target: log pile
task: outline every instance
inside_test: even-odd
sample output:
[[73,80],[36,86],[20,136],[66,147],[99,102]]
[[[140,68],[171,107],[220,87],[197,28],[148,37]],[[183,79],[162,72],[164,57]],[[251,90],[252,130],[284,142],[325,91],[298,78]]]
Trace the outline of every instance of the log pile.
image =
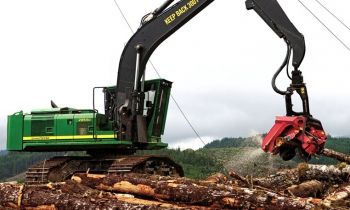
[[343,164],[336,166],[331,166],[300,164],[297,168],[281,171],[271,176],[258,178],[242,177],[233,172],[226,176],[222,174],[216,174],[205,180],[196,180],[140,174],[123,174],[97,175],[84,173],[76,174],[69,181],[62,183],[54,183],[38,186],[29,186],[16,183],[0,183],[0,209],[26,209],[30,210],[57,209],[261,209],[350,209],[350,166]]

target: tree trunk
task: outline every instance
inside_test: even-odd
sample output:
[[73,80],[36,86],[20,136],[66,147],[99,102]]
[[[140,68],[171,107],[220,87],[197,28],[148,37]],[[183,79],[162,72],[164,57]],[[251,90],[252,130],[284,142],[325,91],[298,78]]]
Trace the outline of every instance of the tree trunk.
[[302,183],[298,185],[293,185],[287,188],[287,190],[290,194],[294,196],[306,198],[311,197],[318,198],[323,194],[324,190],[324,186],[322,182],[315,180],[310,180],[312,181],[307,181]]
[[70,182],[55,184],[49,184],[45,186],[24,186],[17,184],[0,184],[0,195],[5,195],[0,197],[0,205],[1,209],[21,209],[19,208],[36,210],[47,209],[74,209],[78,210],[83,209],[129,209],[133,208],[138,209],[154,209],[155,205],[150,204],[150,205],[135,204],[118,200],[116,196],[110,193],[98,191],[71,181]]
[[[222,174],[216,174],[205,180],[200,181],[188,179],[141,174],[113,174],[107,175],[77,174],[70,180],[64,183],[56,183],[39,186],[30,186],[13,183],[6,183],[0,184],[0,209],[56,210],[63,209],[184,209],[285,209],[295,209],[332,208],[336,206],[349,207],[349,201],[350,189],[349,184],[350,166],[342,164],[338,166],[325,166],[301,164],[295,169],[281,171],[268,177],[257,178],[247,177],[242,177],[233,172],[227,177]],[[322,198],[322,194],[328,196],[323,200],[314,197]],[[313,198],[300,198],[309,196]]]
[[180,203],[189,205],[208,206],[214,208],[236,208],[240,209],[246,207],[252,208],[275,209],[303,209],[308,206],[314,206],[311,203],[297,198],[295,199],[280,196],[272,191],[268,192],[261,190],[243,188],[231,185],[215,184],[213,183],[208,186],[208,182],[205,183],[182,178],[176,178],[144,175],[140,174],[131,174],[111,175],[103,177],[98,177],[85,174],[76,174],[72,179],[77,182],[95,189],[113,192],[132,194],[136,196],[140,196],[163,201]]
[[16,208],[20,202],[20,198],[23,188],[23,186],[18,184],[12,183],[4,183],[0,184],[0,205],[1,209],[10,208]]
[[344,163],[350,164],[350,156],[343,153],[338,152],[330,149],[324,149],[322,153],[323,156],[324,154],[324,156],[336,159],[341,162],[346,162]]
[[336,190],[324,199],[323,203],[322,201],[323,206],[331,208],[333,208],[341,206],[346,206],[349,210],[350,206],[350,185],[348,184]]
[[304,182],[313,180],[317,180],[321,182],[325,185],[325,188],[335,185],[346,183],[350,180],[348,178],[350,175],[350,166],[342,164],[338,166],[315,165],[303,163],[298,165],[298,167],[293,169],[281,171],[273,175],[266,177],[259,178],[255,178],[252,182],[256,185],[262,186],[268,188],[272,186],[278,191],[282,191],[292,185],[298,185]]

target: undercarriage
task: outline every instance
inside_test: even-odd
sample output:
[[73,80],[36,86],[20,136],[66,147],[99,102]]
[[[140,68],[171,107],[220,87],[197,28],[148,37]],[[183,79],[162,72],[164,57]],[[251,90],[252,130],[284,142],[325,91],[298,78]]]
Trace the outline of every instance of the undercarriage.
[[166,176],[182,177],[184,174],[182,167],[166,156],[144,155],[134,155],[130,156],[117,156],[113,158],[109,157],[104,158],[84,156],[70,157],[68,156],[54,157],[48,160],[43,161],[29,168],[26,173],[25,183],[31,185],[46,184],[50,182],[63,182],[71,178],[76,173],[89,173],[100,174],[123,173],[142,173]]

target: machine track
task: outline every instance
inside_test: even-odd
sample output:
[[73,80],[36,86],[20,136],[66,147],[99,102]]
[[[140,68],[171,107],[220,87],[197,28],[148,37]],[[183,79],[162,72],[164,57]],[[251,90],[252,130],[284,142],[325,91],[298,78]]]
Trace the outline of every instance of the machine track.
[[146,155],[135,156],[120,156],[104,158],[88,157],[70,157],[66,156],[60,157],[55,157],[41,162],[33,166],[27,170],[25,183],[29,185],[35,185],[46,184],[50,182],[62,182],[68,179],[76,173],[83,172],[102,174],[125,173],[142,173],[169,176],[175,176],[180,177],[184,175],[183,168],[166,156]]

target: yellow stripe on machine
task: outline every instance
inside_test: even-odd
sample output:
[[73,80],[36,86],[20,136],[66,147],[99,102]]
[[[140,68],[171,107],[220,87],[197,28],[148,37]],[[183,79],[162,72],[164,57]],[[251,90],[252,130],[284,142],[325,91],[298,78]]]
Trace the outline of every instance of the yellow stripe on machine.
[[24,142],[25,141],[36,140],[58,140],[75,139],[110,139],[117,138],[117,135],[111,134],[107,135],[77,135],[71,136],[73,135],[67,136],[31,136],[23,137]]

